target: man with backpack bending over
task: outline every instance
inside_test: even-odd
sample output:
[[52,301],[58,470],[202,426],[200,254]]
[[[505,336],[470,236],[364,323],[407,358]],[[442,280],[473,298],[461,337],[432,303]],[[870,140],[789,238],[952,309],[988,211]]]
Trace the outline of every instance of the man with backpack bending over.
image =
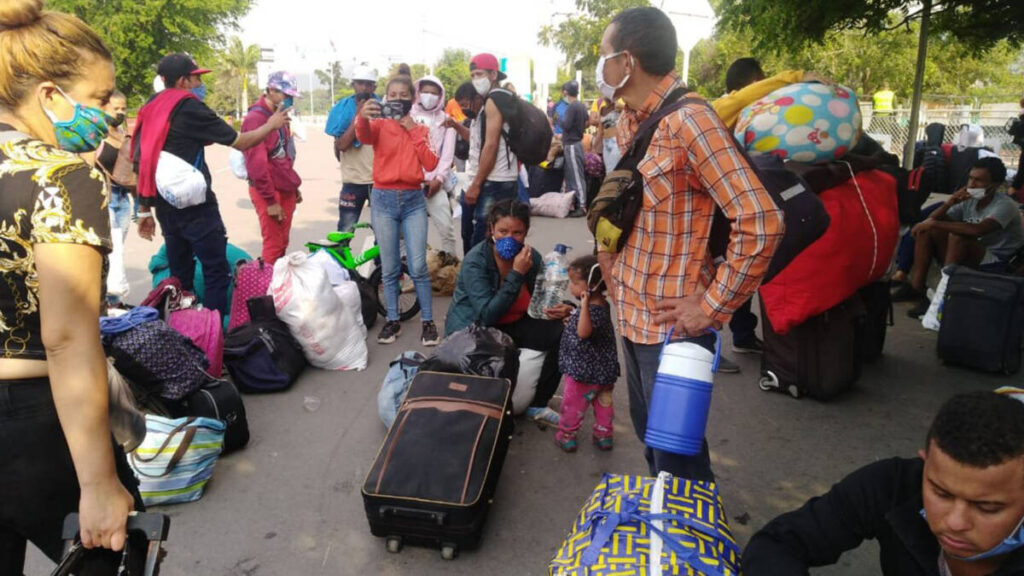
[[485,99],[484,110],[473,121],[470,127],[470,145],[467,172],[471,180],[464,197],[466,206],[473,210],[473,223],[472,244],[465,248],[466,252],[486,238],[487,230],[487,213],[497,201],[517,198],[518,160],[515,154],[509,149],[506,137],[509,127],[501,111],[495,102],[495,98],[513,100],[517,97],[505,90],[499,88],[499,82],[505,79],[506,75],[500,71],[497,58],[493,54],[482,53],[473,57],[470,64],[471,76],[474,88]]
[[[632,157],[627,147],[638,134],[641,123],[681,96],[687,99],[655,123],[648,148],[634,152],[643,155],[637,169],[643,180],[641,200],[633,217],[633,232],[618,242],[619,252],[598,251],[603,277],[612,279],[611,290],[623,343],[632,424],[639,439],[644,440],[652,389],[663,342],[673,324],[675,338],[692,338],[713,351],[715,338],[705,330],[721,327],[741,304],[748,300],[760,284],[784,231],[783,215],[735,145],[732,136],[709,105],[684,87],[674,69],[678,46],[675,30],[668,16],[651,7],[626,10],[616,15],[604,32],[595,78],[604,98],[624,100],[626,106],[617,128],[624,161]],[[683,456],[648,448],[645,453],[652,475],[660,471],[695,480],[713,480],[706,441],[699,455]],[[708,240],[716,205],[731,222],[731,241],[726,260],[716,267],[709,252]],[[600,215],[601,210],[596,203],[592,209]]]

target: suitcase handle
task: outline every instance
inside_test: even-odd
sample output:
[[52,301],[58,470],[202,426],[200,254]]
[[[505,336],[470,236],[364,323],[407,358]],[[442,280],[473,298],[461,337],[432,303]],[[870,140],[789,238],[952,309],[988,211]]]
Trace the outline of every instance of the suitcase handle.
[[[144,572],[147,576],[155,574],[161,558],[161,543],[167,539],[171,519],[164,514],[131,512],[127,518],[126,533],[143,533],[148,541]],[[65,541],[65,547],[62,559],[50,576],[62,576],[71,573],[86,551],[79,540],[79,515],[71,512],[65,519],[62,532],[62,536]],[[126,540],[122,555],[118,574],[127,573],[130,544]]]
[[380,508],[380,516],[383,518],[390,516],[415,520],[432,522],[439,526],[444,526],[447,513],[443,512],[432,511],[394,506],[384,506]]

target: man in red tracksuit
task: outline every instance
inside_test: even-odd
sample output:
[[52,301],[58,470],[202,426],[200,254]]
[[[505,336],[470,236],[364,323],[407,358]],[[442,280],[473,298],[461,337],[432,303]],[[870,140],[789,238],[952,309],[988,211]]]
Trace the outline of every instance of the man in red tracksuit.
[[[300,191],[301,179],[294,169],[295,147],[288,123],[267,136],[261,144],[244,152],[249,185],[249,193],[258,215],[262,238],[262,260],[271,265],[287,251],[292,220],[296,205],[303,200]],[[243,131],[254,130],[265,124],[274,112],[292,107],[294,98],[299,95],[295,79],[289,72],[277,71],[269,76],[265,93],[248,111],[241,126]]]

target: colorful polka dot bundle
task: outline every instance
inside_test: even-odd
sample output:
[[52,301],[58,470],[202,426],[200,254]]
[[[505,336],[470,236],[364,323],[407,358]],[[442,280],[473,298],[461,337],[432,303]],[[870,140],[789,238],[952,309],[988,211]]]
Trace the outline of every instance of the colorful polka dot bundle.
[[795,83],[777,90],[745,108],[741,113],[735,133],[751,155],[773,154],[785,159],[809,163],[826,162],[840,158],[856,144],[860,136],[862,120],[855,93],[846,87],[814,83]]

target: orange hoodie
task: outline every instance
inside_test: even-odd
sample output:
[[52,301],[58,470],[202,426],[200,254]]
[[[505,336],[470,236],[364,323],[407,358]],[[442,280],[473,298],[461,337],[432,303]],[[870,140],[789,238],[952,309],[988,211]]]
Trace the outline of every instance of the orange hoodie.
[[429,144],[429,131],[426,126],[418,125],[411,130],[407,130],[400,125],[398,121],[389,119],[376,119],[371,121],[359,115],[356,125],[356,136],[362,143],[372,145],[374,152],[373,173],[374,187],[381,189],[404,190],[414,190],[422,187],[425,171],[429,172],[435,169],[438,163],[438,158],[431,150]]

